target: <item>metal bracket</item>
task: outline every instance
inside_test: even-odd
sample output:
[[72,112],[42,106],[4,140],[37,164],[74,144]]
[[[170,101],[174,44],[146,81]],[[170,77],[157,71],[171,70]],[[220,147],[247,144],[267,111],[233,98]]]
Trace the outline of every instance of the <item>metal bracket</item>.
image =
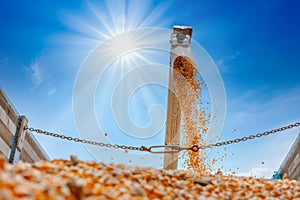
[[172,46],[172,48],[174,48],[178,46],[187,47],[189,47],[191,43],[192,33],[192,27],[188,26],[173,26],[173,33],[171,35],[170,42]]
[[26,130],[24,130],[24,128],[28,123],[28,119],[24,116],[19,116],[18,121],[16,132],[14,136],[12,138],[12,145],[8,162],[12,164],[15,164],[19,161],[23,144],[24,139],[25,139]]

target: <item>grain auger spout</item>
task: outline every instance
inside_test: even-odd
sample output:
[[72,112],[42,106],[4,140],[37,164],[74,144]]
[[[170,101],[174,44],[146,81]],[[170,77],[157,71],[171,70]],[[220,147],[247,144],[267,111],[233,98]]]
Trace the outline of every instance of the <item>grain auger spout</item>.
[[[181,112],[180,103],[178,98],[180,98],[178,93],[176,91],[179,89],[175,87],[181,86],[180,79],[178,76],[178,72],[187,80],[193,79],[196,73],[194,63],[192,62],[193,56],[192,57],[191,47],[192,27],[186,26],[174,26],[170,39],[171,46],[170,61],[169,87],[168,96],[167,120],[166,125],[165,145],[180,145],[180,134]],[[179,153],[173,153],[171,154],[166,154],[164,157],[164,169],[177,169],[178,159]]]

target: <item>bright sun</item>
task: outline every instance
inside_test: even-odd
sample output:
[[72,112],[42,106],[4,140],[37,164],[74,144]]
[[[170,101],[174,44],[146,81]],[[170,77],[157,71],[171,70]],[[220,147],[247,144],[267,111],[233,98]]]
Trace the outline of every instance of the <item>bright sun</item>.
[[68,22],[69,27],[79,33],[79,41],[77,37],[77,42],[85,45],[89,43],[93,47],[98,46],[101,42],[109,40],[111,41],[110,47],[106,47],[107,53],[111,53],[111,56],[118,55],[117,58],[123,65],[119,67],[124,68],[126,63],[128,67],[136,64],[136,59],[146,59],[141,54],[136,51],[128,51],[129,49],[133,50],[133,46],[138,46],[137,41],[141,39],[134,38],[140,36],[130,35],[130,31],[141,28],[148,27],[163,27],[170,24],[167,18],[163,20],[160,18],[170,5],[166,2],[153,7],[151,4],[147,4],[143,1],[136,1],[134,4],[129,1],[122,0],[117,3],[112,1],[106,0],[101,2],[96,2],[84,1],[89,10],[87,14],[79,18],[71,16]]
[[124,33],[126,34],[121,34],[117,36],[112,38],[111,41],[110,45],[106,48],[108,48],[107,51],[114,55],[120,55],[119,58],[121,61],[125,61],[122,63],[126,63],[128,64],[134,60],[134,57],[138,55],[138,54],[139,53],[130,51],[132,49],[138,46],[137,42],[133,37],[131,34],[128,34]]

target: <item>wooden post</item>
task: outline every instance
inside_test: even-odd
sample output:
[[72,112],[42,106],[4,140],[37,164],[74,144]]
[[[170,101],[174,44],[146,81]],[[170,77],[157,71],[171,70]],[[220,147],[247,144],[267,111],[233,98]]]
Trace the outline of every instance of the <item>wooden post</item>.
[[14,164],[15,164],[19,161],[21,152],[23,145],[24,140],[25,138],[26,130],[24,130],[24,128],[28,123],[28,119],[24,116],[19,116],[17,126],[16,132],[14,136],[12,136],[12,147],[10,153],[9,159],[9,163]]
[[[175,82],[174,69],[174,62],[176,58],[186,51],[190,47],[190,43],[192,34],[192,27],[173,26],[173,31],[170,42],[171,42],[170,68],[169,83],[168,98],[167,119],[166,126],[165,145],[180,145],[180,130],[181,114],[179,102],[176,96]],[[164,154],[164,169],[177,169],[178,162],[178,158],[179,154],[177,152],[172,154]],[[165,149],[168,150],[170,149]]]

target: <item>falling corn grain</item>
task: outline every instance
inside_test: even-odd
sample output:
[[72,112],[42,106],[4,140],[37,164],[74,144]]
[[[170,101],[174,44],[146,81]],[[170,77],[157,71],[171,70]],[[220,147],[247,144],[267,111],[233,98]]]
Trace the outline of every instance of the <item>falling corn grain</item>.
[[[207,112],[207,107],[202,106],[203,102],[201,98],[202,96],[202,87],[204,86],[204,82],[198,77],[196,71],[196,67],[194,63],[190,58],[183,56],[178,56],[174,61],[174,70],[178,73],[174,73],[174,83],[177,97],[180,103],[181,117],[181,124],[182,142],[183,146],[205,145],[205,141],[204,139],[207,133],[209,123],[210,113]],[[188,151],[187,155],[183,155],[184,163],[184,167],[197,173],[201,175],[212,172],[212,165],[217,161],[215,160],[210,161],[206,155],[206,151],[197,151],[199,152]]]

